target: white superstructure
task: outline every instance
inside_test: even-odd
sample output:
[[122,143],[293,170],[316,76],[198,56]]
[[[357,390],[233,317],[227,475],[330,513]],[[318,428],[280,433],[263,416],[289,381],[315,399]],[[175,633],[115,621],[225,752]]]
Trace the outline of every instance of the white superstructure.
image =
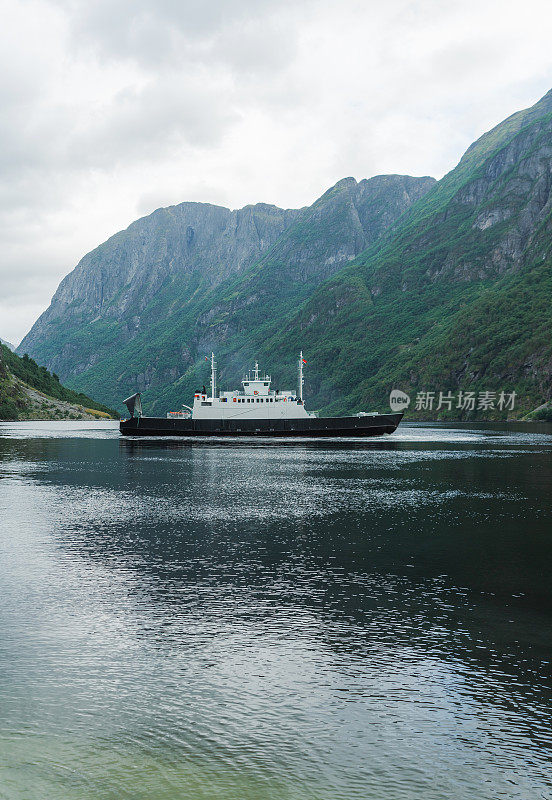
[[271,390],[271,376],[260,374],[257,361],[253,370],[248,373],[242,381],[242,390],[216,392],[216,364],[213,352],[211,358],[211,375],[210,392],[195,392],[191,419],[210,419],[217,420],[262,419],[267,420],[290,419],[300,419],[316,416],[306,412],[303,402],[303,366],[306,362],[300,352],[298,367],[298,391]]

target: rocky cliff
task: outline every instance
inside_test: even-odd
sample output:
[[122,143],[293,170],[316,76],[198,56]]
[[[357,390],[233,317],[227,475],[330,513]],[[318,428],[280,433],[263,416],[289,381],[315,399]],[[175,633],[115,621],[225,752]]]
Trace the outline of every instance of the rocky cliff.
[[234,211],[205,204],[187,203],[161,210],[132,224],[83,258],[72,273],[62,281],[50,305],[20,345],[19,353],[29,352],[75,386],[96,394],[115,404],[129,387],[147,391],[153,408],[158,400],[177,402],[177,392],[189,391],[195,379],[195,367],[205,348],[215,347],[229,351],[231,339],[239,337],[235,347],[242,352],[239,368],[243,367],[244,349],[251,358],[259,339],[264,341],[268,326],[277,331],[290,314],[322,283],[368,247],[435,183],[433,179],[402,176],[382,176],[358,182],[351,178],[342,180],[307,209],[285,210],[261,204]]
[[[47,309],[18,348],[18,352],[32,354],[65,377],[78,375],[106,355],[148,329],[161,313],[171,313],[171,302],[185,301],[196,293],[213,287],[249,266],[280,237],[300,212],[262,204],[235,211],[204,203],[183,203],[176,206],[160,209],[118,233],[83,258],[72,272],[64,278]],[[162,293],[168,300],[160,312],[159,298]]]
[[513,115],[473,144],[456,167],[401,218],[400,224],[346,268],[318,289],[290,324],[284,337],[289,346],[302,346],[316,354],[317,362],[311,388],[319,403],[332,411],[384,402],[391,388],[402,388],[413,394],[421,390],[517,390],[519,415],[550,398],[552,370],[551,314],[552,280],[552,92],[530,109]]

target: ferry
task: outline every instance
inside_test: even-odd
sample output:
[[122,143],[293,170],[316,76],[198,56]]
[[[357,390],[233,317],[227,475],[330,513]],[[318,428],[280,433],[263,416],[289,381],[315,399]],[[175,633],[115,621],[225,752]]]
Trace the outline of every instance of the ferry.
[[242,389],[217,392],[217,367],[213,352],[210,357],[211,369],[210,392],[205,387],[195,392],[192,406],[184,406],[176,412],[168,412],[166,417],[147,417],[142,413],[141,393],[136,393],[124,400],[131,417],[120,421],[120,432],[125,436],[143,437],[160,436],[255,436],[284,437],[355,437],[380,436],[393,433],[402,419],[403,413],[380,414],[376,412],[360,412],[353,416],[331,417],[320,417],[315,413],[306,411],[303,399],[304,373],[305,360],[301,351],[298,361],[298,383],[296,391],[271,389],[271,376],[260,374],[258,361],[242,381]]

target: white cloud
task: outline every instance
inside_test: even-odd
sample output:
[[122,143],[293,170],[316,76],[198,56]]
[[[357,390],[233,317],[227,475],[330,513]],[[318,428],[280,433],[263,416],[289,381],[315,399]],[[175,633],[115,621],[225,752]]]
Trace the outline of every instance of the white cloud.
[[552,86],[549,38],[552,11],[546,0],[527,0],[522,6],[502,0],[467,0],[445,3],[440,0],[340,0],[156,0],[94,0],[0,0],[3,24],[0,33],[0,199],[0,336],[18,342],[48,301],[56,285],[84,253],[143,213],[184,200],[208,201],[236,207],[259,200],[293,208],[311,202],[335,181],[349,174],[359,178],[387,172],[440,176],[453,167],[472,140],[514,111],[533,103]]

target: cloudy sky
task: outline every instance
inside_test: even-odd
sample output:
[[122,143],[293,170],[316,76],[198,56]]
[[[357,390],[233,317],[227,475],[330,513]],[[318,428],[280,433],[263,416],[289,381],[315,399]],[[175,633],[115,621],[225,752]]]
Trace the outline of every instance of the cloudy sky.
[[551,7],[550,0],[281,0],[0,0],[0,171],[0,336],[17,344],[48,303],[60,279],[73,268],[82,255],[134,219],[162,206],[190,199],[236,207],[260,201],[291,207],[308,204],[343,176],[361,178],[390,172],[440,177],[453,167],[470,142],[510,113],[532,104],[552,86]]

